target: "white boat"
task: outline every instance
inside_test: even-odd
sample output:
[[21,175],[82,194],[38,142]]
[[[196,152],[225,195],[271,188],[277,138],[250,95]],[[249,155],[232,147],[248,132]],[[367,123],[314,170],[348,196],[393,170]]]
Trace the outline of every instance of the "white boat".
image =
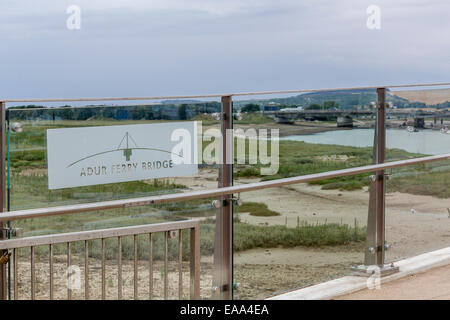
[[445,126],[441,128],[440,132],[446,134],[450,134],[450,131],[448,127],[446,126]]
[[416,132],[418,132],[418,129],[417,129],[412,126],[408,126],[407,129],[407,131],[411,133]]

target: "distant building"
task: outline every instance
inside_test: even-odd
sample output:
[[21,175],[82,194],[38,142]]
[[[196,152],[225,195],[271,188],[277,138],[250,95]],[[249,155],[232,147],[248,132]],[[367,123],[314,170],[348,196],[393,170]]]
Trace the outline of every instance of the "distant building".
[[264,111],[279,111],[280,109],[280,104],[278,103],[272,102],[267,103],[264,107]]

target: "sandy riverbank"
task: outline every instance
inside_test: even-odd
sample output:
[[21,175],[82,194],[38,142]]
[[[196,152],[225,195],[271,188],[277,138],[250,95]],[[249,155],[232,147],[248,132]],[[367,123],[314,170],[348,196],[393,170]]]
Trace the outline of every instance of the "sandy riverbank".
[[[329,131],[338,130],[349,130],[349,128],[338,128],[336,123],[331,122],[311,121],[297,121],[293,124],[281,124],[273,122],[260,124],[242,124],[238,122],[234,122],[234,129],[241,128],[245,130],[251,128],[258,130],[261,129],[265,129],[269,130],[274,129],[278,129],[280,137],[295,135],[305,135]],[[213,128],[220,129],[220,125],[203,125],[201,130],[205,131],[208,129]],[[355,126],[356,127],[370,127],[370,124],[362,123]]]
[[282,137],[294,135],[304,135],[317,133],[335,130],[349,130],[346,128],[338,128],[336,123],[317,122],[307,121],[296,121],[295,124],[290,125],[288,124],[268,123],[256,125],[242,125],[238,123],[234,124],[234,128],[241,128],[245,130],[249,128],[262,129],[279,129],[279,136]]

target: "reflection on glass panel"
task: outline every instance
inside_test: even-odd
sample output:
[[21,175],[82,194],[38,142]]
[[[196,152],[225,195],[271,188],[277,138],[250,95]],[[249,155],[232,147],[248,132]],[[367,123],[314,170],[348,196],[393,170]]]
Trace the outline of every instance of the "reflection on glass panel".
[[414,156],[444,154],[450,152],[450,136],[447,131],[450,126],[450,89],[432,89],[430,90],[422,90],[390,91],[389,95],[393,101],[393,107],[387,111],[387,148],[396,149],[389,152],[394,159],[405,159]]
[[386,253],[386,261],[390,262],[450,246],[449,230],[450,224],[450,190],[449,186],[450,176],[450,161],[440,161],[438,162],[399,168],[392,171],[393,178],[387,182],[386,209],[386,241],[391,247]]

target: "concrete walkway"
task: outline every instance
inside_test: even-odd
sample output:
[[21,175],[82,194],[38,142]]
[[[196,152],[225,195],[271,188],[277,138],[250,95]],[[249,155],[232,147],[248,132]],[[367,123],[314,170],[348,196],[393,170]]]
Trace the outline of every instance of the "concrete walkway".
[[[269,297],[268,300],[313,300],[344,299],[446,299],[450,299],[450,246],[439,250],[429,252],[395,262],[395,266],[399,267],[399,272],[383,277],[377,281],[372,277],[368,278],[359,276],[347,276],[332,280],[308,287],[288,292],[275,296]],[[380,289],[369,290],[368,288],[378,284]]]
[[413,299],[418,300],[450,300],[450,265],[432,269],[421,273],[410,275],[394,281],[382,284],[379,289],[374,289],[372,290],[366,289],[336,298],[333,300],[409,300]]

